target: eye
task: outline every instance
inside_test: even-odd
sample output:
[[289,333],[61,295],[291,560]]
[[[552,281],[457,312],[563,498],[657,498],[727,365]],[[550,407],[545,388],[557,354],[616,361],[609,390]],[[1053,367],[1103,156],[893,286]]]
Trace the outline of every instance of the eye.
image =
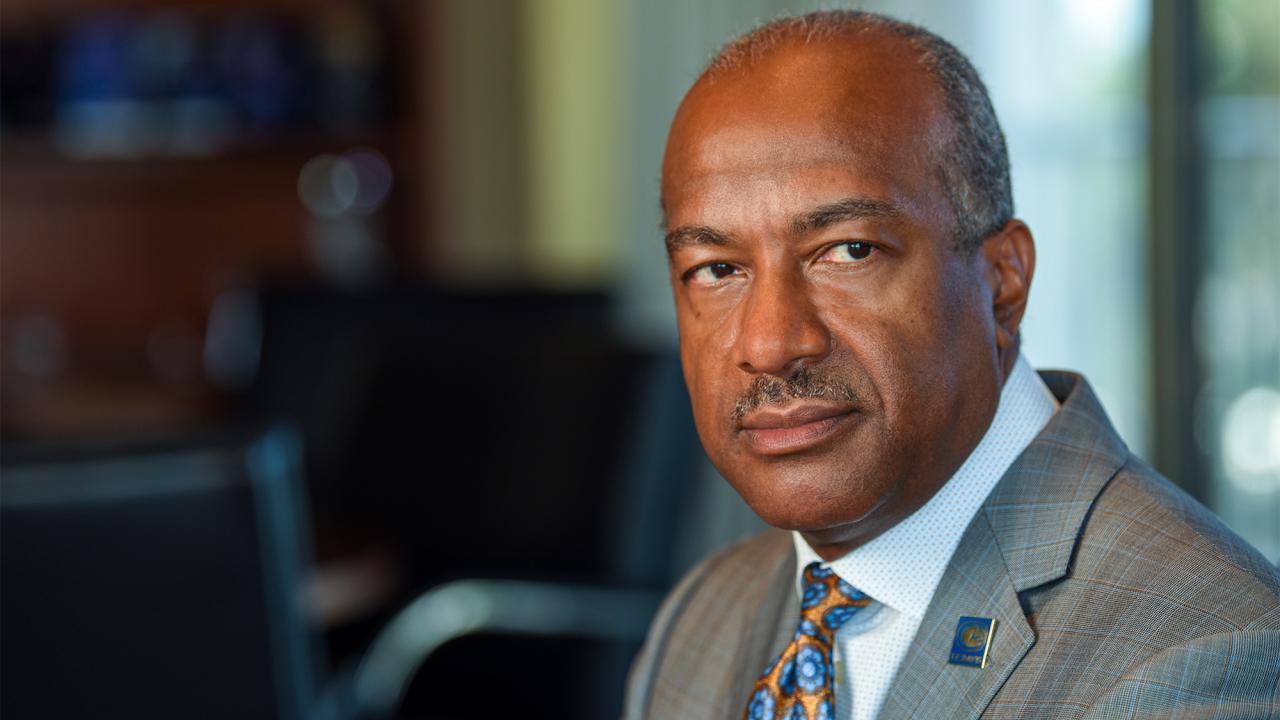
[[698,284],[709,285],[737,273],[739,269],[729,263],[719,262],[712,262],[692,269],[683,276],[686,283],[691,281]]
[[855,263],[867,259],[872,253],[875,248],[870,243],[859,241],[839,243],[825,251],[818,260],[835,263]]

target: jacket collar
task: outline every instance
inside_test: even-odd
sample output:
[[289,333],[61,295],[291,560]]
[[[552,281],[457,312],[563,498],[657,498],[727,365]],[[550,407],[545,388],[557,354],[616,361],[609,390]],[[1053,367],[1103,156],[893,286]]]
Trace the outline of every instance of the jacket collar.
[[1062,406],[1035,440],[1028,446],[993,489],[980,511],[985,514],[1015,590],[1020,592],[1065,576],[1081,526],[1098,493],[1128,458],[1128,449],[1113,428],[1093,391],[1083,377],[1072,373],[1049,371],[1040,374]]
[[[1128,451],[1111,426],[1090,387],[1079,375],[1047,371],[1040,374],[1062,405],[1057,414],[1003,476],[968,527],[901,666],[882,709],[881,718],[931,717],[978,718],[1036,640],[1025,615],[1017,593],[1065,576],[1081,527],[1095,498],[1128,457]],[[981,669],[947,664],[947,657],[960,615],[996,618],[997,624],[987,666]]]

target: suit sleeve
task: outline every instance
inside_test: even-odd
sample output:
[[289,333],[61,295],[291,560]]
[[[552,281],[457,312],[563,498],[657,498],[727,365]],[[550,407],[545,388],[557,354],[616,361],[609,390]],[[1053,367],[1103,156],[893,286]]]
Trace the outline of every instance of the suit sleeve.
[[628,678],[622,716],[624,720],[641,720],[646,717],[653,681],[662,663],[670,635],[685,607],[723,553],[719,553],[703,560],[682,578],[664,600],[651,624],[643,647],[633,662]]
[[1177,718],[1181,720],[1237,718],[1242,719],[1280,719],[1280,628],[1257,631],[1246,630],[1205,636],[1165,649],[1132,668],[1089,709],[1086,718]]

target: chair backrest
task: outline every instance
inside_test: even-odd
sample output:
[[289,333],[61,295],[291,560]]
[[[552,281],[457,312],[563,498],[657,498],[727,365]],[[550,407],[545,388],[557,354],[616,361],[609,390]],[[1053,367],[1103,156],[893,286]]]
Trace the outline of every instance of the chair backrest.
[[248,440],[243,437],[139,449],[67,449],[30,453],[7,449],[0,477],[0,599],[4,633],[0,634],[0,715],[6,717],[251,718],[311,718],[319,663],[298,602],[308,546],[299,481],[298,444],[291,434],[277,430]]
[[[412,603],[417,594],[461,578],[522,580],[659,590],[673,582],[684,544],[701,537],[706,462],[697,439],[675,348],[637,348],[616,330],[614,305],[606,295],[526,291],[459,292],[427,287],[399,287],[356,295],[315,288],[270,289],[242,327],[256,336],[227,346],[258,348],[255,378],[242,400],[251,417],[288,419],[305,431],[317,526],[331,536],[365,541],[395,551],[405,595],[394,599],[396,609]],[[499,656],[505,692],[490,699],[490,711],[529,713],[520,682],[544,694],[537,716],[598,717],[617,713],[624,676],[639,644],[635,639],[514,638],[491,633],[446,645],[426,663],[405,696],[404,713],[466,716],[465,700],[486,687],[491,675],[471,670]],[[640,637],[646,623],[643,617],[623,634],[623,638]]]

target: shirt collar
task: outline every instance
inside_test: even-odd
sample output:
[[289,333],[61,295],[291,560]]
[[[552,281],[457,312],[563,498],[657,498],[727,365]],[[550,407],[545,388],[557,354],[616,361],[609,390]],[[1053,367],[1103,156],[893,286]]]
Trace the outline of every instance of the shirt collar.
[[[1020,354],[1002,389],[995,417],[979,444],[947,483],[920,509],[876,538],[827,565],[838,575],[880,603],[917,618],[922,618],[966,527],[1001,476],[1046,425],[1058,407],[1057,399]],[[797,589],[801,584],[801,574],[805,566],[820,559],[798,532],[792,532],[797,555]]]

